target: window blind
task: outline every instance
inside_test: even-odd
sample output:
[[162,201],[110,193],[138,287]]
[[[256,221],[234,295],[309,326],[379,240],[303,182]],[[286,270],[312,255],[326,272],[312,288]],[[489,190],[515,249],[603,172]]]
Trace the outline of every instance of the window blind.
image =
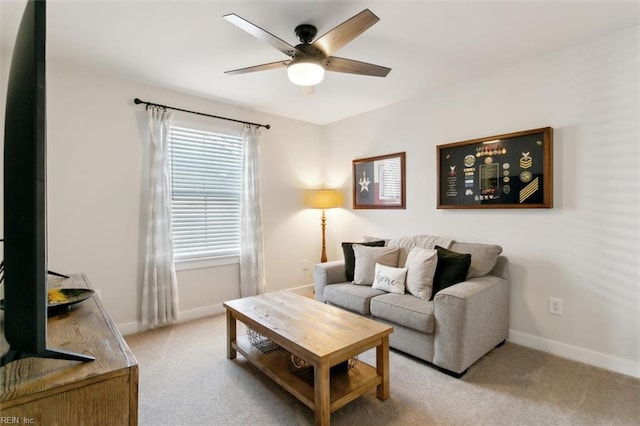
[[242,138],[176,126],[172,126],[169,134],[170,152],[172,203],[172,229],[175,260],[187,260],[216,257],[237,256],[240,251],[240,207],[242,183]]

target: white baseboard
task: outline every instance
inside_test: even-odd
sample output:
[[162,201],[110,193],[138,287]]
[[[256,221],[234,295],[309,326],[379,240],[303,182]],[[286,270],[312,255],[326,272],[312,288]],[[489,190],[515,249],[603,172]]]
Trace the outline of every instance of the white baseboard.
[[297,287],[289,288],[288,290],[292,291],[301,290],[305,290],[310,289],[308,290],[313,290],[314,286],[313,282],[309,284],[305,284]]
[[[508,341],[517,344],[572,360],[637,378],[640,378],[640,363],[606,354],[559,342],[513,330],[509,330]],[[224,314],[225,310],[221,304],[208,306],[180,312],[178,322],[184,322],[214,315]],[[141,323],[137,322],[127,322],[129,323],[118,324],[118,328],[123,335],[133,334],[142,331]],[[309,287],[305,285],[297,288]]]
[[141,329],[139,322],[127,322],[129,323],[117,324],[117,327],[120,332],[123,336],[134,334],[142,330]]
[[[178,324],[179,323],[214,315],[224,314],[225,310],[221,302],[220,304],[212,305],[179,312]],[[139,321],[135,321],[119,324],[116,325],[123,336],[134,334],[143,331],[142,325]],[[306,290],[313,290],[314,284],[311,283],[288,289],[293,291]]]
[[[178,318],[178,323],[184,322],[201,318],[225,313],[225,310],[221,304],[217,304],[204,307],[183,311],[180,312]],[[141,322],[133,321],[135,322],[130,322],[116,325],[122,335],[127,335],[134,334],[143,330]]]
[[637,378],[640,378],[640,363],[606,354],[543,338],[514,330],[509,330],[509,335],[508,339],[510,342],[572,360]]
[[179,312],[179,322],[183,322],[198,319],[203,317],[216,315],[223,314],[226,312],[224,308],[221,303],[219,304],[213,305]]

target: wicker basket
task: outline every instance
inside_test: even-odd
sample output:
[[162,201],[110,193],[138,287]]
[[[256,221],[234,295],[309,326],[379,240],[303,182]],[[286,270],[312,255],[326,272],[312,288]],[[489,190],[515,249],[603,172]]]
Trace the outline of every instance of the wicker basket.
[[275,343],[271,340],[265,336],[259,333],[250,327],[246,327],[247,331],[248,338],[251,345],[255,347],[264,353],[268,353],[280,350],[280,346]]
[[[312,365],[291,353],[285,352],[285,355],[289,371],[293,374],[308,382],[313,383],[314,379],[314,371]],[[359,358],[354,357],[341,363],[334,365],[330,370],[330,374],[334,374],[348,370],[356,366]]]

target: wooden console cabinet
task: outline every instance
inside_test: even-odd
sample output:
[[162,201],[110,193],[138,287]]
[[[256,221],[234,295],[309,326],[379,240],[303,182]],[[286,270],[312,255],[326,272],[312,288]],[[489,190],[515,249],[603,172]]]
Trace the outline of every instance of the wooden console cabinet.
[[[137,425],[138,409],[138,366],[135,358],[96,294],[92,298],[73,306],[72,310],[48,319],[48,347],[94,356],[96,361],[84,362],[31,358],[15,361],[0,368],[0,415],[22,424],[47,425]],[[90,287],[85,274],[74,274],[71,278],[55,281],[49,285],[69,288]]]

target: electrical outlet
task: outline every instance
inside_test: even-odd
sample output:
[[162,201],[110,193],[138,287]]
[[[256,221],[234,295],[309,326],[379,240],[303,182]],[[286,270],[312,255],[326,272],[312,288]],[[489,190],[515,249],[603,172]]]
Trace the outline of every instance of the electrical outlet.
[[302,270],[304,271],[308,271],[309,269],[309,263],[307,259],[303,259],[302,262]]
[[562,299],[553,297],[549,297],[549,313],[552,314],[557,315],[561,315],[563,314],[563,310]]

